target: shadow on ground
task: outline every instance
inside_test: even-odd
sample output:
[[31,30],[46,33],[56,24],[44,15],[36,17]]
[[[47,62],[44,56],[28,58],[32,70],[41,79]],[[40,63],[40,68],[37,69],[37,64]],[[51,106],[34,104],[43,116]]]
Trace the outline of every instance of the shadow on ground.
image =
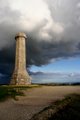
[[72,95],[68,95],[65,99],[57,101],[53,103],[48,107],[47,107],[37,114],[33,116],[31,120],[75,120],[73,119],[78,120],[80,120],[80,95],[78,94],[70,94]]

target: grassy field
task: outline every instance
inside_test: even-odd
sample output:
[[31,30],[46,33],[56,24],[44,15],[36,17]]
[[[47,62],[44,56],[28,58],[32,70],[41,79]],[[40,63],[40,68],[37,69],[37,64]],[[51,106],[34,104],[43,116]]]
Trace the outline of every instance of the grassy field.
[[68,95],[65,99],[57,101],[53,103],[48,107],[47,107],[37,114],[33,116],[34,117],[30,120],[75,120],[73,119],[78,120],[80,120],[80,95],[78,94],[71,94],[73,95]]
[[24,96],[23,90],[26,90],[30,88],[39,87],[39,85],[35,85],[21,86],[17,86],[13,85],[11,86],[7,85],[3,85],[1,86],[0,87],[0,101],[3,101],[9,98],[13,98],[13,99],[17,100],[16,96]]

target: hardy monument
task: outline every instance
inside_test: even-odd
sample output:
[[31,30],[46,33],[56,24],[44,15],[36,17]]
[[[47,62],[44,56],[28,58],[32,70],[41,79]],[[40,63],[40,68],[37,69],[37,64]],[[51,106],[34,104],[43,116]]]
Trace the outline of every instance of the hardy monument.
[[31,80],[29,75],[26,69],[26,42],[27,36],[23,33],[22,32],[18,33],[15,37],[16,43],[16,53],[15,62],[15,66],[14,70],[10,84],[13,85],[24,85],[31,84]]

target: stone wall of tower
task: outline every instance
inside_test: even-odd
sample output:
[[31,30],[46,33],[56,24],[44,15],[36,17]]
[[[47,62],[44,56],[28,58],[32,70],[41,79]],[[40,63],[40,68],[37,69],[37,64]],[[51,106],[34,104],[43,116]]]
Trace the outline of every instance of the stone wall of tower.
[[16,49],[15,64],[15,68],[12,76],[11,83],[9,84],[13,84],[22,85],[31,84],[31,81],[30,76],[29,76],[27,71],[26,70],[26,43],[25,39],[26,37],[24,33],[18,33],[16,37],[15,36],[16,42]]
[[23,71],[22,70],[26,69],[26,56],[25,51],[26,53],[25,46],[25,42],[24,38],[20,37],[21,38],[17,38],[16,41],[16,57],[15,62],[16,60],[15,64],[15,68],[19,71]]

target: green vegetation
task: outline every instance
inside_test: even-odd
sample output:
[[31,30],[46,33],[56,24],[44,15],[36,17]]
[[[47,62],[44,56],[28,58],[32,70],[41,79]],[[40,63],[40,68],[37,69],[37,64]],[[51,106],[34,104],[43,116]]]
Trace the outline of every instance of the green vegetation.
[[22,86],[8,85],[3,85],[1,86],[0,87],[0,101],[3,101],[9,98],[14,98],[12,99],[18,100],[17,97],[18,96],[24,96],[24,92],[22,91],[29,89],[30,88],[34,88],[40,86],[38,85],[34,85]]
[[64,99],[59,101],[57,101],[53,103],[48,107],[47,107],[33,117],[31,120],[72,120],[77,119],[75,120],[80,120],[80,95],[76,94],[73,94],[68,96]]

